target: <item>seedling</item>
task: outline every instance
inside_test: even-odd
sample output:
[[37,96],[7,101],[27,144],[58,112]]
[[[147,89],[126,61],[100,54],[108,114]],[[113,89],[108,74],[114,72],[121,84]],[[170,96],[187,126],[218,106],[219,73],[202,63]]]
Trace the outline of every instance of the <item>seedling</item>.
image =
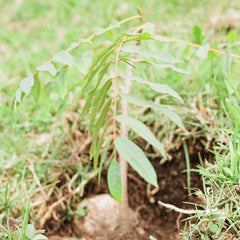
[[[155,27],[153,24],[148,23],[118,34],[113,40],[112,36],[115,29],[120,28],[121,24],[134,19],[141,19],[141,14],[120,22],[113,21],[106,29],[100,29],[88,39],[82,39],[73,43],[66,51],[60,51],[49,61],[36,68],[37,70],[34,74],[22,80],[16,93],[13,105],[15,108],[21,103],[24,96],[30,94],[40,103],[49,103],[52,92],[56,92],[64,101],[69,91],[66,76],[67,69],[72,68],[78,69],[82,76],[79,80],[80,92],[80,97],[85,97],[85,102],[84,106],[81,110],[81,119],[88,113],[89,119],[89,131],[92,136],[92,143],[89,153],[90,159],[93,159],[93,164],[94,168],[100,166],[99,171],[101,172],[102,166],[107,157],[107,152],[112,142],[114,146],[113,153],[108,160],[110,162],[107,179],[110,193],[117,201],[121,202],[121,216],[123,232],[128,231],[131,225],[128,218],[127,173],[127,164],[129,163],[132,167],[143,179],[157,188],[158,186],[157,175],[151,163],[140,147],[128,137],[128,127],[150,144],[166,159],[166,154],[163,146],[144,123],[128,115],[129,102],[137,107],[153,109],[160,112],[168,117],[179,127],[184,129],[181,119],[166,105],[156,103],[131,94],[131,85],[134,83],[142,84],[163,96],[170,96],[176,99],[181,104],[183,101],[180,96],[172,89],[166,85],[144,79],[140,76],[136,75],[134,69],[144,66],[149,66],[154,67],[160,70],[168,68],[180,73],[187,73],[173,64],[181,62],[169,53],[162,53],[157,51],[149,50],[146,45],[142,46],[141,43],[150,41],[164,44],[167,40],[149,31]],[[87,69],[81,63],[69,52],[84,45],[89,47],[90,51],[81,52],[80,60],[85,62],[86,56],[93,56]],[[39,73],[48,72],[53,79],[44,84]],[[105,34],[109,36],[111,41],[103,42],[96,41],[97,37]],[[107,135],[106,132],[112,128],[112,136]],[[110,109],[113,111],[112,116],[110,116]],[[102,147],[104,152],[100,155]]]

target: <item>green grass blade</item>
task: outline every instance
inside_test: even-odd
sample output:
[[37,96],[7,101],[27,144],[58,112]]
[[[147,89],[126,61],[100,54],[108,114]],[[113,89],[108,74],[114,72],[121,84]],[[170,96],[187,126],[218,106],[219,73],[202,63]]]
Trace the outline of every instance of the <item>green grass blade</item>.
[[184,155],[185,154],[186,165],[187,181],[187,186],[189,192],[191,187],[191,186],[190,182],[191,184],[191,174],[190,159],[187,145],[185,139],[183,142]]

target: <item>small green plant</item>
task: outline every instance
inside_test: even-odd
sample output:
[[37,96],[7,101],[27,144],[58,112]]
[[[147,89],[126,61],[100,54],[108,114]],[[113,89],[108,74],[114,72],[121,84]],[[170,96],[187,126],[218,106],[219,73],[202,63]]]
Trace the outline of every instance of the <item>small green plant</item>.
[[[0,228],[1,232],[0,234],[0,238],[4,240],[45,240],[49,239],[44,235],[45,230],[36,230],[34,226],[32,224],[28,224],[29,214],[30,202],[29,202],[25,211],[25,214],[23,219],[19,225],[19,221],[10,218],[10,209],[3,211],[1,215],[0,216]],[[3,219],[4,217],[6,220],[6,224],[3,225],[2,221]],[[6,212],[6,214],[3,213]],[[14,226],[9,226],[12,225]]]
[[[94,168],[100,167],[100,173],[103,164],[106,159],[106,154],[112,142],[114,146],[113,153],[108,160],[110,163],[107,178],[110,194],[121,203],[121,216],[123,231],[128,231],[130,224],[128,217],[127,172],[127,164],[129,163],[136,172],[145,180],[157,188],[158,186],[157,175],[151,163],[142,150],[137,144],[128,137],[128,127],[150,144],[162,154],[163,158],[167,157],[163,146],[144,123],[130,116],[128,103],[132,104],[138,108],[153,109],[165,115],[179,127],[185,129],[179,116],[170,109],[168,105],[160,104],[131,94],[131,86],[135,83],[141,84],[162,95],[162,99],[170,96],[176,99],[179,104],[183,102],[180,96],[172,89],[166,85],[151,81],[134,74],[134,69],[143,67],[150,68],[154,67],[158,69],[171,69],[180,73],[187,73],[173,64],[181,62],[169,53],[150,50],[145,42],[155,42],[162,44],[167,41],[166,39],[154,34],[147,29],[154,29],[155,25],[148,23],[142,25],[121,33],[114,31],[127,21],[139,18],[142,19],[141,14],[119,22],[115,21],[106,28],[97,29],[97,32],[87,39],[82,39],[73,43],[66,51],[60,51],[49,61],[36,68],[37,72],[21,81],[13,102],[15,108],[21,103],[24,96],[30,93],[38,102],[49,106],[51,93],[55,92],[64,100],[69,92],[68,85],[67,70],[74,67],[79,71],[82,77],[79,80],[80,92],[79,97],[85,97],[85,103],[82,109],[80,109],[82,119],[88,112],[89,120],[89,131],[92,136],[92,143],[89,153],[90,157],[93,161]],[[50,81],[44,83],[41,79],[41,72],[46,72],[50,74],[52,78]],[[69,52],[81,46],[88,51],[80,51],[78,58],[75,57]],[[103,37],[104,33],[108,37],[108,41],[97,41],[98,36]],[[112,129],[112,135],[105,135],[109,129]],[[102,147],[103,151],[99,162],[99,158]],[[112,111],[112,116],[110,116],[110,108]]]
[[24,230],[20,228],[21,229],[17,230],[13,231],[14,232],[9,231],[3,227],[1,227],[2,231],[2,232],[0,235],[1,239],[6,240],[48,240],[48,238],[44,235],[45,231],[46,230],[36,230],[34,226],[31,224],[27,224],[26,228]]
[[227,239],[228,233],[232,234],[233,233],[240,236],[239,231],[240,215],[238,205],[239,207],[239,193],[240,165],[239,133],[240,127],[239,123],[240,115],[240,107],[232,103],[227,98],[224,103],[225,107],[225,110],[229,120],[230,128],[224,130],[227,137],[224,141],[228,141],[228,145],[225,146],[220,150],[211,151],[215,154],[216,163],[212,164],[212,163],[205,162],[207,166],[199,166],[199,169],[195,170],[202,176],[203,186],[204,191],[199,195],[205,204],[201,206],[204,210],[196,210],[196,214],[188,218],[188,220],[197,219],[194,224],[189,220],[189,228],[182,233],[184,239],[192,239],[194,235],[198,239]]

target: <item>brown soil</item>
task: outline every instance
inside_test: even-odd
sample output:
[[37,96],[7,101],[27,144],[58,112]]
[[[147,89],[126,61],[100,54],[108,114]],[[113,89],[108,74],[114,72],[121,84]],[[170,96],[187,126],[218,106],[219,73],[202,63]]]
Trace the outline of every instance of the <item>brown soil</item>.
[[[186,189],[187,183],[186,173],[181,172],[186,169],[185,159],[182,148],[178,150],[171,152],[172,160],[165,162],[162,166],[160,163],[160,159],[153,159],[152,163],[156,171],[158,176],[159,190],[155,190],[142,179],[130,167],[128,176],[129,180],[129,202],[130,206],[133,210],[138,212],[140,216],[139,223],[129,235],[120,236],[114,235],[111,239],[117,240],[136,239],[149,239],[150,234],[159,240],[174,240],[181,239],[179,234],[183,226],[183,219],[187,217],[158,205],[158,199],[165,203],[172,204],[183,209],[190,209],[194,207],[183,202],[196,202],[201,203],[199,199],[193,194],[190,195]],[[108,193],[108,190],[106,180],[106,172],[103,171],[100,186],[98,183],[97,178],[94,178],[87,186],[85,190],[85,198],[97,194]],[[45,227],[52,234],[58,234],[62,236],[74,236],[74,230],[72,227],[71,222],[59,224],[50,220]],[[200,177],[197,173],[191,173],[191,188],[200,189],[202,188]],[[198,159],[198,152],[190,154],[191,168],[195,168],[199,164]],[[201,153],[203,159],[207,157],[208,153],[203,151]],[[193,149],[200,149],[193,147]]]

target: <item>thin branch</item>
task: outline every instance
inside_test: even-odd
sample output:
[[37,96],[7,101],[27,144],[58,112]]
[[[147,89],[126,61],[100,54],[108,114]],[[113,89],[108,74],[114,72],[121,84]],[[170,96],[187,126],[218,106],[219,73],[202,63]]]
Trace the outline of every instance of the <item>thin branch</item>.
[[50,207],[49,206],[45,212],[44,216],[40,218],[40,228],[42,228],[46,222],[51,216],[53,212],[54,209],[60,204],[65,201],[69,198],[78,193],[80,193],[80,195],[82,198],[84,186],[90,181],[88,180],[96,176],[98,172],[98,170],[91,173],[91,174],[87,180],[86,179],[82,181],[80,185],[74,190],[61,198],[58,201],[54,202]]
[[[140,19],[141,17],[140,15],[137,15],[130,17],[123,20],[118,23],[121,25],[128,22],[136,19]],[[100,35],[97,34],[95,34],[89,37],[88,38],[89,41],[91,41],[98,36]],[[78,47],[73,48],[72,46],[72,48],[68,48],[66,51],[66,52],[70,52]],[[33,76],[34,76],[39,73],[39,71],[35,71],[33,74]],[[48,61],[48,62],[52,62],[52,59],[51,59],[49,60]],[[107,30],[107,29],[108,28],[104,29]],[[78,46],[79,47],[81,44]],[[105,46],[104,44],[103,47]]]
[[117,106],[118,90],[118,80],[119,76],[118,73],[118,67],[119,57],[121,50],[121,49],[124,44],[124,42],[127,38],[127,36],[125,36],[120,44],[118,49],[116,53],[115,66],[115,75],[113,79],[114,81],[114,95],[113,97],[114,101],[114,105],[113,122],[113,139],[114,141],[117,135],[116,120],[117,110]]
[[36,182],[39,187],[42,194],[46,202],[47,200],[48,202],[48,198],[45,192],[44,191],[39,179],[38,178],[37,173],[36,175],[34,164],[33,165],[32,161],[28,167],[32,174]]
[[[181,40],[165,36],[161,35],[160,36],[170,41],[178,43],[182,41]],[[209,48],[209,51],[225,55],[227,53],[223,51],[217,49]],[[203,46],[201,45],[195,44],[190,42],[185,43],[189,46],[196,48],[199,48]],[[240,59],[240,56],[235,54],[231,54],[232,57]]]
[[195,214],[202,214],[206,215],[213,214],[219,215],[219,219],[225,219],[226,217],[226,212],[224,210],[220,210],[217,208],[213,208],[215,209],[208,208],[205,210],[201,210],[195,209],[197,210],[192,210],[182,209],[175,206],[171,204],[166,204],[159,200],[158,203],[159,205],[174,211],[177,212],[184,214],[190,215]]
[[202,210],[191,210],[181,209],[173,205],[164,203],[159,200],[158,203],[159,205],[174,211],[177,212],[190,215],[192,214],[201,213],[206,213],[206,211]]

